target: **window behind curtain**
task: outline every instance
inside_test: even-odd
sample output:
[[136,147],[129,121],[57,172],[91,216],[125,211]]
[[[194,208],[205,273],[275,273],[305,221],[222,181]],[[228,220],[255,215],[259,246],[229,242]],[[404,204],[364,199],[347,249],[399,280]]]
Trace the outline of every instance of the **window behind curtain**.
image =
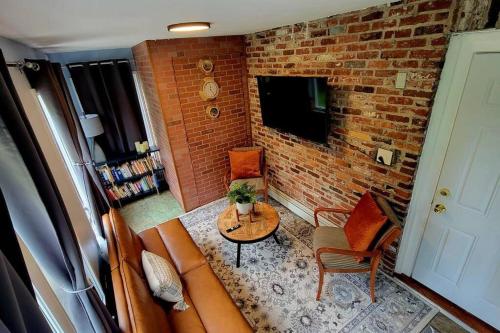
[[132,71],[136,89],[140,106],[142,116],[145,127],[146,132],[148,141],[150,146],[157,146],[157,139],[152,128],[152,124],[150,115],[142,84],[142,83],[136,71]]
[[99,216],[94,216],[89,199],[89,193],[86,192],[91,190],[87,189],[83,178],[84,176],[82,167],[74,164],[73,162],[74,158],[72,158],[76,153],[72,144],[68,144],[65,142],[72,142],[63,119],[57,119],[59,114],[49,111],[41,95],[37,93],[37,98],[45,117],[47,120],[60,152],[63,157],[66,167],[69,171],[74,184],[77,190],[81,204],[85,211],[89,220],[94,222],[90,224],[99,243],[101,241],[97,223],[99,223]]

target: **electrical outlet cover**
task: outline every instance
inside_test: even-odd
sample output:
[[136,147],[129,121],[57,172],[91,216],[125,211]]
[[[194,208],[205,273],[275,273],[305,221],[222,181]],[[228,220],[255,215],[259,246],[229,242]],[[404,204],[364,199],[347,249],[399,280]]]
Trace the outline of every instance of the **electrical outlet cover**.
[[394,152],[392,151],[381,148],[378,148],[377,153],[376,161],[390,166],[392,164],[392,160]]
[[405,72],[398,72],[397,75],[395,83],[395,88],[398,89],[404,89],[406,85],[407,73]]

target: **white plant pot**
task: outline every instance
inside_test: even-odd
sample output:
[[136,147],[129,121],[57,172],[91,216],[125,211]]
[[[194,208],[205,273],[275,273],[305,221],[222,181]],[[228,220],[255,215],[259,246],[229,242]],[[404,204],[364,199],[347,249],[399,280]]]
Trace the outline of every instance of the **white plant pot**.
[[238,203],[237,201],[236,206],[237,210],[240,215],[244,215],[249,214],[250,210],[251,211],[253,204],[251,203]]

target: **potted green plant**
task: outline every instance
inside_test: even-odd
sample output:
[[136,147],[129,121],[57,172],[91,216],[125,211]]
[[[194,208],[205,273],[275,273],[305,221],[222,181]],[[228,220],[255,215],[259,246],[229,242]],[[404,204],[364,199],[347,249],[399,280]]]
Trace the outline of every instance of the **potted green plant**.
[[256,201],[256,195],[255,186],[252,186],[245,182],[243,183],[233,184],[230,188],[230,190],[227,195],[231,203],[236,203],[236,207],[239,214],[244,215],[249,213],[253,205]]

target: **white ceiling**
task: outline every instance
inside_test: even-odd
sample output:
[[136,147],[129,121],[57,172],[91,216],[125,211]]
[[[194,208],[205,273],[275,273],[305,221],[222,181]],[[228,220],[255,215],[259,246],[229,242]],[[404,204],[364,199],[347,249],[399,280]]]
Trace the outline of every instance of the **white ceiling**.
[[[235,35],[251,33],[289,24],[301,22],[390,2],[387,0],[179,0],[2,0],[0,6],[0,36],[16,40],[47,52],[59,52],[96,49],[104,49],[130,47],[146,39],[160,39],[198,36]],[[164,28],[169,24],[186,21],[207,21],[213,24],[211,30],[195,33],[170,33]]]

